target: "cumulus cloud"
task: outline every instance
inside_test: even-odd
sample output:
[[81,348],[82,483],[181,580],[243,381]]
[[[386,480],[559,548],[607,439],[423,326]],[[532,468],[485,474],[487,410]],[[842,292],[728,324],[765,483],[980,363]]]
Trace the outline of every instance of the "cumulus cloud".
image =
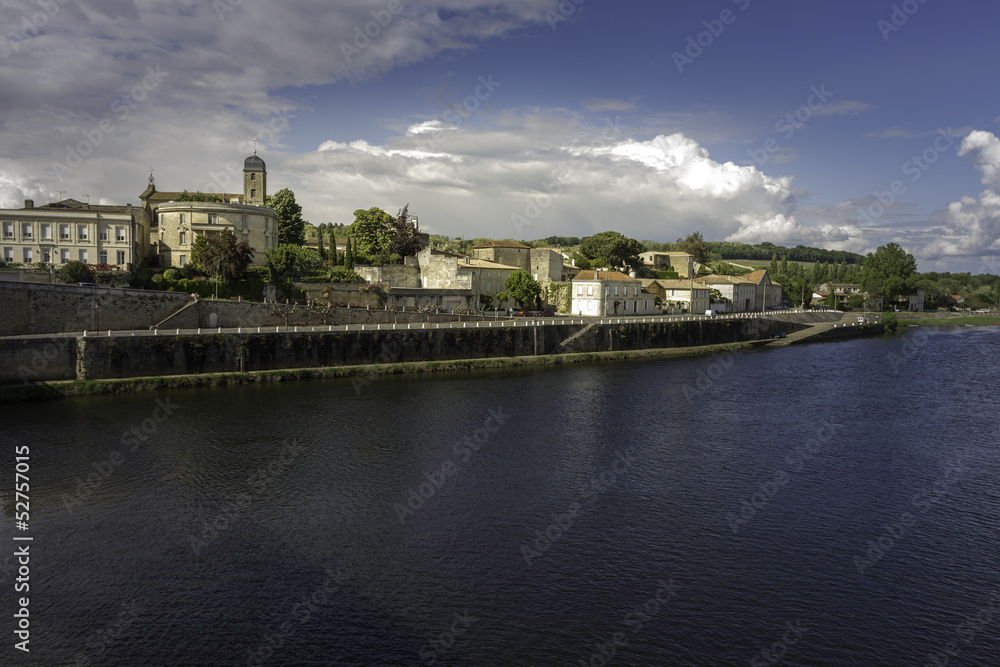
[[[0,130],[5,138],[0,158],[0,207],[20,206],[24,197],[82,196],[92,192],[116,201],[135,200],[146,180],[135,176],[155,167],[160,188],[198,187],[229,180],[224,174],[251,150],[254,136],[278,167],[285,156],[288,128],[303,104],[274,91],[375,78],[393,68],[408,65],[447,52],[461,52],[528,26],[546,26],[559,0],[401,0],[399,12],[389,11],[389,2],[304,0],[286,5],[259,0],[180,1],[173,3],[142,3],[131,0],[78,0],[49,3],[52,12],[34,4],[0,2],[0,104]],[[158,82],[149,77],[151,69],[160,73]]]
[[959,156],[968,156],[982,173],[982,183],[988,187],[977,197],[965,196],[959,201],[951,203],[938,218],[938,223],[932,230],[935,238],[922,248],[921,254],[931,259],[950,257],[974,257],[1000,252],[1000,188],[1000,140],[993,133],[976,130],[967,135],[960,146]]
[[657,136],[647,141],[601,134],[570,111],[547,109],[524,109],[499,112],[486,127],[450,124],[439,120],[421,122],[378,146],[363,142],[323,142],[315,151],[288,161],[284,167],[303,183],[310,209],[327,211],[331,221],[348,221],[359,202],[392,210],[408,202],[426,227],[462,231],[465,235],[531,238],[568,234],[580,236],[611,228],[637,238],[673,239],[698,229],[708,238],[722,239],[746,224],[769,220],[790,210],[791,179],[770,177],[755,168],[714,161],[704,147],[681,133]]

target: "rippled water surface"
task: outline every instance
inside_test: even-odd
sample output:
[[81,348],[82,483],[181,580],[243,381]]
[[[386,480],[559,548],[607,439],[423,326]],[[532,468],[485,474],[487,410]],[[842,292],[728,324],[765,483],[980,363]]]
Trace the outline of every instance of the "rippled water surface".
[[[378,379],[359,387],[347,380],[69,399],[0,408],[7,462],[18,444],[31,445],[32,498],[31,665],[768,665],[995,665],[1000,655],[1000,471],[998,399],[1000,328],[986,326],[682,361],[600,364],[530,371]],[[3,481],[5,527],[12,523],[11,480]],[[15,605],[7,585],[4,611]],[[3,556],[8,579],[15,562]]]

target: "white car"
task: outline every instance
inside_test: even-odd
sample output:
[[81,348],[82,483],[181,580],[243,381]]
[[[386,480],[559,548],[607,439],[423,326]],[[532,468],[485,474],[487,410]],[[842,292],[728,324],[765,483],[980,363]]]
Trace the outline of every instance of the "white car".
[[860,324],[868,323],[867,322],[867,318],[862,316],[858,316],[856,321]]

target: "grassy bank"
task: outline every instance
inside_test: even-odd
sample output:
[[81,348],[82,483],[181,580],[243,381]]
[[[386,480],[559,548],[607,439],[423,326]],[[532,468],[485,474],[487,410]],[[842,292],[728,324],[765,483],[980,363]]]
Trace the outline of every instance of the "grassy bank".
[[445,361],[409,362],[352,366],[273,370],[241,373],[221,373],[98,380],[51,382],[0,387],[0,404],[53,398],[181,388],[216,387],[244,384],[280,382],[313,379],[358,377],[367,378],[382,375],[453,372],[555,365],[608,361],[698,357],[755,347],[753,341],[697,347],[654,349],[644,350],[476,359]]
[[899,319],[899,326],[944,326],[967,325],[1000,325],[1000,316],[960,316],[956,317],[921,318],[911,319]]

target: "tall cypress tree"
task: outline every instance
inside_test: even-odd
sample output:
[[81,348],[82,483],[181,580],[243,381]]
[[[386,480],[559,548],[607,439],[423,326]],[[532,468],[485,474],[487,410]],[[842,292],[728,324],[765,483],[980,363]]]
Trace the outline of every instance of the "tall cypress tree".
[[354,266],[354,260],[353,256],[352,243],[349,236],[346,243],[345,258],[344,265],[349,269],[353,270]]

